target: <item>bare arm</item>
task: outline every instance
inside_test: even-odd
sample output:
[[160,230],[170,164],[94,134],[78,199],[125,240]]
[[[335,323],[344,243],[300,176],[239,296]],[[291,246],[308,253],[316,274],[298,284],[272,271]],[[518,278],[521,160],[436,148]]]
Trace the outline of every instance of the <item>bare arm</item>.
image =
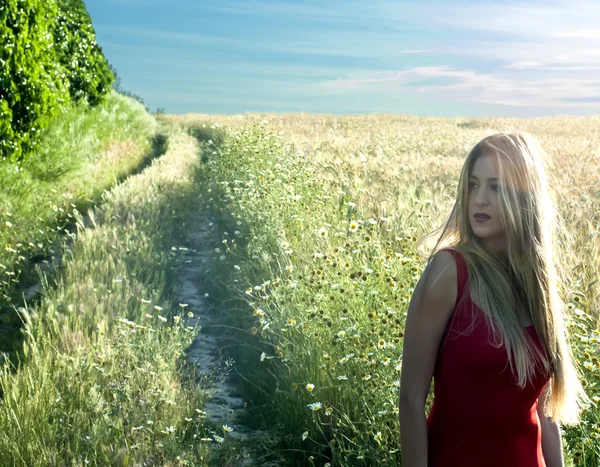
[[542,450],[547,467],[564,467],[564,462],[562,446],[562,441],[560,431],[560,427],[544,414],[544,409],[549,395],[550,381],[546,385],[539,397],[537,410],[541,428],[542,436]]
[[456,265],[450,252],[440,252],[433,258],[417,284],[409,306],[404,335],[399,403],[400,429],[400,446],[404,467],[427,467],[427,455],[428,445],[425,409],[425,404],[431,383],[440,341],[455,304],[457,295],[456,276]]

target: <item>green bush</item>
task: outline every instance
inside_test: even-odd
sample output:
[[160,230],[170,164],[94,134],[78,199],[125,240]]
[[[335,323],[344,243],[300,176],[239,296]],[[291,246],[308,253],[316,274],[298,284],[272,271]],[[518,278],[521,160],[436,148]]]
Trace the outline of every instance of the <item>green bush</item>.
[[37,146],[41,134],[47,128],[49,121],[58,113],[70,107],[72,102],[85,98],[92,105],[96,105],[111,88],[114,77],[95,40],[94,30],[82,0],[19,0],[3,0],[0,10],[0,158],[21,161],[29,151]]
[[58,0],[59,13],[54,31],[54,35],[58,50],[59,60],[68,77],[70,94],[73,101],[87,99],[90,105],[94,106],[101,102],[104,97],[112,87],[114,76],[110,69],[109,65],[95,39],[95,32],[91,23],[91,19],[82,0]]
[[54,0],[4,0],[4,5],[0,10],[0,157],[19,160],[29,150],[37,144],[38,136],[47,127],[48,121],[63,107],[67,107],[70,101],[64,72],[58,62],[52,31],[52,26],[58,13],[58,9]]

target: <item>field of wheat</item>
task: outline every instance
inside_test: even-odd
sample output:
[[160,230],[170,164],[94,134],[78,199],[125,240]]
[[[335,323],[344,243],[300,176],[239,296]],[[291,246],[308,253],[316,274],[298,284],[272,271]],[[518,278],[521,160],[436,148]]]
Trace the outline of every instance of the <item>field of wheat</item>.
[[[215,249],[213,266],[214,306],[220,310],[230,355],[238,362],[240,386],[254,407],[249,423],[272,425],[285,434],[273,451],[286,452],[289,459],[321,465],[399,465],[397,401],[404,320],[411,294],[425,264],[414,249],[419,236],[440,226],[455,201],[459,171],[472,146],[488,134],[523,129],[536,136],[550,157],[549,177],[557,206],[569,233],[557,248],[570,277],[566,314],[574,350],[592,404],[586,410],[582,425],[562,431],[568,462],[578,465],[597,466],[600,458],[600,379],[599,344],[600,192],[595,181],[600,168],[600,118],[559,117],[534,119],[498,118],[461,119],[383,115],[343,116],[295,114],[260,114],[225,116],[189,114],[161,116],[164,122],[182,126],[211,144],[200,173],[204,209],[220,214],[223,245]],[[216,127],[229,136],[218,140],[208,138]]]

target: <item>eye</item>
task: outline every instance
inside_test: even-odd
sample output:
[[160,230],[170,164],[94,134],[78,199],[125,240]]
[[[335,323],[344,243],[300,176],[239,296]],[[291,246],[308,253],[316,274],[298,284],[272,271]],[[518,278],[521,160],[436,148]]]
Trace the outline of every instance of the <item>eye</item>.
[[[468,188],[469,190],[473,188],[478,185],[474,182],[470,182],[469,184],[468,182]],[[493,184],[495,185],[491,185],[491,187],[494,191],[498,191],[499,189],[499,185],[497,184]]]

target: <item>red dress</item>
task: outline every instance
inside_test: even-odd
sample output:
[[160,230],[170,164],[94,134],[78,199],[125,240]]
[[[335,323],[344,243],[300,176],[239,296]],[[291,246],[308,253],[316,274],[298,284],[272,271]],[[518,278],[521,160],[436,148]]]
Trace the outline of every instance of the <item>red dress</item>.
[[[428,467],[545,467],[541,444],[541,428],[537,410],[538,397],[549,378],[542,373],[539,367],[533,382],[521,390],[512,374],[504,345],[497,348],[490,343],[492,335],[481,314],[478,320],[476,315],[484,313],[472,302],[467,286],[468,270],[461,254],[454,250],[446,250],[452,254],[457,265],[458,281],[458,293],[457,304],[463,290],[467,295],[465,301],[454,310],[441,342],[434,371],[434,401],[427,418],[428,442]],[[526,333],[541,350],[543,346],[533,326],[528,326]],[[468,331],[462,335],[458,333]]]

